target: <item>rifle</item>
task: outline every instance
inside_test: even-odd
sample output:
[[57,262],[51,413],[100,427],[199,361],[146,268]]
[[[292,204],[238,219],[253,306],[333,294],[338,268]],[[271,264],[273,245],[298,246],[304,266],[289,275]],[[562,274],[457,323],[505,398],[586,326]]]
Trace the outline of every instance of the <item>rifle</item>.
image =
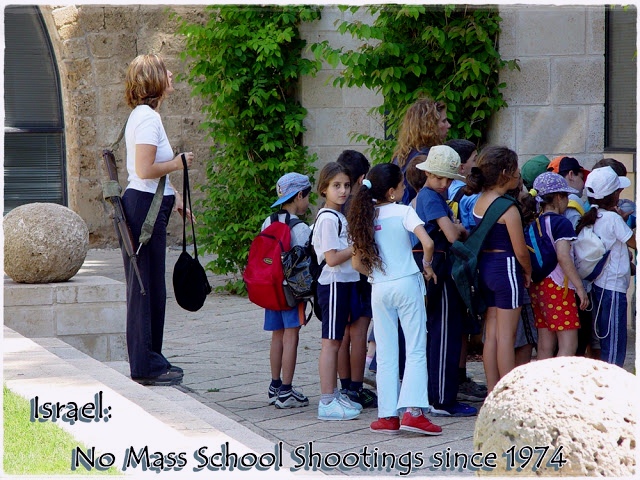
[[114,225],[119,241],[120,246],[126,253],[131,263],[140,286],[140,294],[146,295],[137,262],[137,252],[135,248],[135,241],[126,220],[122,205],[121,195],[122,189],[119,183],[115,157],[112,150],[108,149],[104,149],[102,155],[106,174],[108,179],[102,183],[104,198],[113,206],[113,219]]

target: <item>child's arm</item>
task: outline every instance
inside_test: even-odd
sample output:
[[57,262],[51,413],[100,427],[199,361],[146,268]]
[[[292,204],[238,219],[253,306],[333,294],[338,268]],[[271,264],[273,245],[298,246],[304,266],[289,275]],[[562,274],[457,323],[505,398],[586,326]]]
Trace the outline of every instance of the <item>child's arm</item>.
[[423,225],[418,225],[413,232],[422,244],[423,250],[423,271],[426,281],[433,280],[435,285],[437,282],[437,277],[434,272],[430,262],[433,260],[434,247],[434,243],[433,241],[426,231]]
[[635,235],[632,235],[626,243],[628,247],[633,248],[631,249],[637,250],[636,245],[636,240]]
[[351,259],[354,251],[352,246],[348,246],[347,248],[339,250],[334,249],[324,252],[326,263],[329,267],[333,267],[341,264]]
[[579,308],[584,311],[589,305],[588,296],[581,279],[576,269],[571,253],[571,245],[568,240],[560,239],[555,244],[558,262],[561,267],[563,272],[576,288],[576,292],[580,300]]
[[366,271],[361,262],[361,255],[359,252],[355,252],[357,253],[354,253],[351,260],[352,262],[352,266],[355,270],[364,275],[369,276],[369,272]]
[[458,222],[453,223],[449,217],[443,216],[436,220],[437,224],[445,235],[449,243],[453,243],[457,240],[465,238],[466,234],[466,230],[462,224]]
[[521,265],[524,271],[524,285],[527,289],[531,282],[531,275],[532,269],[530,261],[530,256],[525,242],[520,213],[515,205],[508,209],[506,213],[503,216],[514,251],[516,258]]

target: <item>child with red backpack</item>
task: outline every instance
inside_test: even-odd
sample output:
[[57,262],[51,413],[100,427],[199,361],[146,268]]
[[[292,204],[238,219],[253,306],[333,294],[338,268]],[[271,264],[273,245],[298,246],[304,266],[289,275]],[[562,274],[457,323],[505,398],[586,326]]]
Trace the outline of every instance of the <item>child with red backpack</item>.
[[[272,380],[268,390],[268,396],[269,404],[275,404],[276,409],[302,407],[309,405],[309,399],[291,386],[295,370],[300,326],[304,323],[304,308],[295,307],[291,309],[279,310],[265,309],[264,330],[272,332],[270,352],[270,363]],[[281,210],[266,218],[261,228],[263,232],[271,225],[274,220],[288,224],[290,228],[290,246],[305,245],[311,232],[309,226],[297,218],[308,210],[311,187],[310,181],[307,176],[294,172],[283,175],[278,181],[276,187],[279,199],[270,207],[281,206]]]

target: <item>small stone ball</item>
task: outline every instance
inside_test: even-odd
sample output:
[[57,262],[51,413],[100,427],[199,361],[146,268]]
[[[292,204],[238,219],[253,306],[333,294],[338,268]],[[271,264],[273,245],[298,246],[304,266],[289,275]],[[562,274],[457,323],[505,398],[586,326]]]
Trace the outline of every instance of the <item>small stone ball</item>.
[[87,226],[83,219],[69,208],[54,203],[31,203],[16,207],[3,218],[4,240],[4,271],[14,282],[35,284],[67,281],[77,273],[85,260],[89,245],[89,234]]

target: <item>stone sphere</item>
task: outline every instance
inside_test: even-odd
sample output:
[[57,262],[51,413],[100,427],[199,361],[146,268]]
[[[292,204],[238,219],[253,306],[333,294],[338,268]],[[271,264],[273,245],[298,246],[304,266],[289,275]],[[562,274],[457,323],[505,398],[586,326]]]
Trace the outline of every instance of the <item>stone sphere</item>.
[[89,234],[87,226],[83,219],[69,208],[54,203],[31,203],[17,207],[5,216],[3,221],[4,237],[4,271],[14,281],[20,283],[46,283],[66,281],[73,277],[81,267],[85,259],[89,245]]
[[[635,476],[636,440],[636,412],[640,389],[637,377],[619,367],[600,361],[578,357],[561,357],[530,363],[515,369],[502,378],[488,397],[479,413],[474,432],[474,449],[485,456],[491,452],[497,453],[496,468],[477,471],[480,475],[563,476],[583,477],[588,476]],[[553,462],[547,464],[561,447],[562,457],[556,456],[556,460],[565,460],[564,465],[556,470]],[[529,456],[531,460],[523,469],[517,470]],[[543,457],[538,469],[533,470],[541,455]],[[507,470],[509,459],[513,459],[512,470]],[[543,447],[550,447],[543,456]]]

